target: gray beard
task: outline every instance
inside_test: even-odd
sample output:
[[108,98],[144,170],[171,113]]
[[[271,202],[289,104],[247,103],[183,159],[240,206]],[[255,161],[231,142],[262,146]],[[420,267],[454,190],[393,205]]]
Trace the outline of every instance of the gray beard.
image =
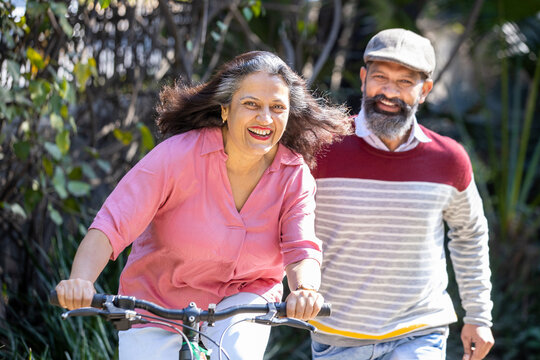
[[[372,133],[380,138],[389,139],[397,139],[403,137],[411,127],[413,122],[414,116],[418,108],[419,104],[417,100],[411,107],[400,99],[389,99],[380,94],[370,98],[364,96],[362,99],[362,108],[364,112],[367,127]],[[377,101],[381,100],[385,99],[399,105],[401,109],[398,113],[391,113],[379,110],[376,105]]]

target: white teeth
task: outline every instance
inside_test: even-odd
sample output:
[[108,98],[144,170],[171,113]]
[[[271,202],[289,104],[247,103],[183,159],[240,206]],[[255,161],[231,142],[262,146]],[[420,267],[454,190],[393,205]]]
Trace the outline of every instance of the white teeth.
[[258,135],[262,136],[266,136],[270,134],[271,132],[272,131],[268,129],[266,130],[258,129],[254,129],[250,128],[248,130]]
[[379,101],[385,105],[390,106],[398,106],[395,103],[387,101],[383,99],[384,100],[381,100]]

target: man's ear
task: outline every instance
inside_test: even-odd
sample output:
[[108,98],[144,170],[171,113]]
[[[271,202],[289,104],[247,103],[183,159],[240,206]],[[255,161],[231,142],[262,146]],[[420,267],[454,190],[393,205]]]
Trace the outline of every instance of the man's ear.
[[367,73],[367,71],[366,67],[362,67],[360,70],[360,78],[362,85],[362,92],[364,92],[365,85]]
[[433,87],[433,80],[431,79],[426,79],[423,84],[421,94],[419,99],[419,103],[423,103],[425,100],[428,94],[429,94]]

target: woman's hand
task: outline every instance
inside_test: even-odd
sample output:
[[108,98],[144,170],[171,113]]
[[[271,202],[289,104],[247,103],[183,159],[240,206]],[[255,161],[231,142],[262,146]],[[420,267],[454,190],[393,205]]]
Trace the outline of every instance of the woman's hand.
[[79,246],[73,262],[72,268],[69,280],[63,280],[55,288],[61,306],[70,310],[82,307],[86,307],[90,306],[95,290],[93,284],[109,260],[112,253],[112,247],[109,240],[105,234],[99,230],[95,229],[90,229]]
[[93,296],[96,292],[91,281],[80,279],[70,279],[68,280],[63,280],[57,285],[55,289],[57,293],[58,300],[61,306],[70,310],[83,307],[89,307],[91,303]]
[[323,296],[315,290],[309,290],[299,289],[290,293],[286,300],[287,304],[286,308],[287,310],[287,317],[296,318],[302,320],[309,320],[314,318],[320,310],[324,302]]

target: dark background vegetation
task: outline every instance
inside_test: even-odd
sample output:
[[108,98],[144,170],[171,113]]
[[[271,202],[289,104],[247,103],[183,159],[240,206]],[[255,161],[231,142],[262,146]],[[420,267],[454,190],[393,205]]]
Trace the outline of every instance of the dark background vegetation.
[[[484,0],[319,0],[231,0],[21,1],[24,12],[17,16],[11,1],[1,0],[0,5],[0,302],[0,357],[12,359],[107,359],[115,357],[116,338],[111,326],[98,319],[60,320],[61,310],[48,305],[45,297],[58,281],[68,276],[75,249],[103,200],[126,171],[159,141],[154,124],[157,94],[161,86],[179,79],[193,83],[204,81],[220,63],[244,51],[259,49],[275,51],[308,80],[313,90],[358,112],[361,92],[358,76],[364,47],[372,34],[387,27],[407,27],[432,39],[438,56],[435,87],[419,115],[420,122],[463,143],[469,152],[490,225],[495,345],[488,359],[540,359],[539,253],[540,203],[540,117],[538,113],[538,92],[540,77],[540,1]],[[310,355],[308,334],[286,328],[273,330],[267,359],[308,359]],[[98,291],[115,292],[124,257],[109,265],[97,282]],[[453,324],[449,340],[448,359],[461,359],[460,324]],[[450,285],[458,314],[462,314],[455,286]]]

